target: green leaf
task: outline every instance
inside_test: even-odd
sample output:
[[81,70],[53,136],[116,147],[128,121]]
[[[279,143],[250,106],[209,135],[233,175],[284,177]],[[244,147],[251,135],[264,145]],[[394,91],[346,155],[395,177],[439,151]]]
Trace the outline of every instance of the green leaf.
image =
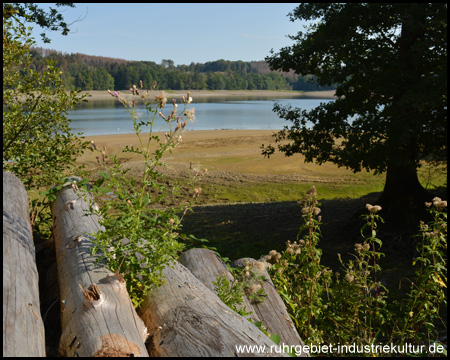
[[277,345],[279,345],[280,341],[281,341],[281,337],[277,334],[271,334],[269,338]]

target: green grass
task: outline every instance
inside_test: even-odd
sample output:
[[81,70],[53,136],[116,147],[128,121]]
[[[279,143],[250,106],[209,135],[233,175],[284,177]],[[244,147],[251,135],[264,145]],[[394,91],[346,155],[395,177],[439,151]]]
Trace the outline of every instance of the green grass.
[[383,180],[379,180],[374,182],[355,185],[349,184],[343,184],[315,183],[270,183],[272,182],[263,183],[249,182],[239,183],[233,186],[221,184],[207,184],[203,186],[203,196],[210,200],[206,202],[216,203],[229,202],[233,203],[238,202],[244,203],[253,202],[298,201],[306,191],[314,184],[322,199],[351,198],[357,198],[372,192],[379,192],[383,190]]
[[[369,173],[362,173],[354,174],[354,177],[348,176],[343,177],[338,181],[327,180],[325,175],[320,177],[326,182],[272,182],[268,181],[264,182],[244,181],[233,183],[226,182],[222,183],[208,183],[202,184],[203,191],[202,196],[202,201],[206,203],[237,203],[288,201],[298,201],[303,195],[312,185],[316,186],[317,190],[320,195],[321,199],[329,200],[343,198],[358,198],[373,192],[382,192],[384,187],[385,178],[385,174],[375,176]],[[428,168],[421,168],[418,173],[421,184],[427,189],[432,189],[438,187],[446,186],[447,179],[445,171],[437,172],[433,172]]]

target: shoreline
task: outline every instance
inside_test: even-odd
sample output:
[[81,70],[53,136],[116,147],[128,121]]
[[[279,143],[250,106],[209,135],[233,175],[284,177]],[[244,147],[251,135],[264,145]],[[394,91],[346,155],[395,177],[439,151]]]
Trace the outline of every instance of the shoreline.
[[[214,130],[185,130],[182,134],[184,138],[190,141],[200,141],[218,137],[223,138],[227,138],[245,136],[256,136],[272,134],[280,130],[268,130],[260,129],[256,130],[248,129],[216,129]],[[114,134],[92,135],[84,136],[85,140],[92,140],[104,143],[103,142],[115,144],[117,143],[132,144],[134,140],[138,141],[136,133],[125,133],[121,134]],[[140,134],[144,137],[148,136],[149,132],[143,132]],[[161,136],[164,133],[154,133]]]
[[[305,91],[283,90],[191,90],[189,95],[193,98],[194,104],[196,99],[206,100],[211,99],[224,98],[228,99],[241,98],[255,99],[266,98],[295,98],[336,99],[335,95],[335,90],[319,91]],[[106,90],[94,90],[90,91],[83,91],[79,94],[90,94],[91,96],[86,97],[86,100],[91,101],[113,101],[116,99],[106,92]],[[172,97],[181,98],[182,96],[186,96],[188,90],[151,90],[156,96],[161,91],[165,91],[168,97]],[[121,90],[121,93],[127,95],[131,95],[129,90]]]

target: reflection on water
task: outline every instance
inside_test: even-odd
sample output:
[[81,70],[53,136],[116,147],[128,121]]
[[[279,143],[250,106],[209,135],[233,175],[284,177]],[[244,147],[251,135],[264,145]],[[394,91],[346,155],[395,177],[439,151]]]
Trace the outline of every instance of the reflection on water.
[[[288,99],[263,99],[259,100],[254,98],[238,97],[207,99],[190,104],[189,108],[195,108],[196,121],[187,125],[190,130],[238,129],[260,129],[279,130],[291,123],[279,118],[276,113],[272,111],[275,101],[283,105],[289,104],[306,110],[310,110],[324,102],[335,101],[324,99],[292,98]],[[100,100],[82,103],[77,111],[69,111],[68,118],[72,120],[71,126],[73,133],[82,133],[86,135],[116,134],[125,133],[134,133],[131,117],[122,104],[112,98],[101,102]],[[143,120],[147,120],[147,113],[142,103],[136,106],[138,110],[143,116]],[[166,123],[157,115],[155,127],[156,131]],[[173,108],[169,101],[165,109],[168,114]],[[183,104],[179,104],[178,108],[179,114],[183,108]]]

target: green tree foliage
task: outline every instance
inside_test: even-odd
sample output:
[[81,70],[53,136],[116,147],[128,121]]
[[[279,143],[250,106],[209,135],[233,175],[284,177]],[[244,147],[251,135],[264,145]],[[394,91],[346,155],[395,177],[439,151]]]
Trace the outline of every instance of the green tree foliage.
[[[371,3],[329,4],[300,4],[290,15],[292,21],[299,19],[316,21],[307,30],[291,37],[295,44],[265,58],[272,70],[292,71],[303,76],[314,75],[318,86],[337,84],[336,90],[337,100],[320,106],[310,111],[275,105],[274,110],[283,118],[293,122],[291,128],[287,127],[276,135],[276,142],[288,140],[277,147],[288,156],[298,153],[303,154],[308,162],[316,161],[320,163],[330,161],[358,172],[363,169],[387,174],[383,195],[378,202],[383,208],[383,216],[391,227],[417,227],[419,218],[424,212],[425,192],[418,180],[417,171],[423,160],[438,160],[446,162],[447,142],[447,4],[416,3],[385,4]],[[263,149],[263,154],[270,155],[276,150],[271,145]]]
[[[35,23],[45,30],[61,31],[62,35],[66,35],[70,32],[69,25],[65,21],[62,14],[55,8],[50,7],[50,11],[46,12],[35,3],[6,3],[2,5],[4,10],[11,15],[12,11],[22,18],[28,18],[29,21]],[[73,3],[55,3],[56,7],[68,6],[69,7],[75,7]],[[49,43],[50,39],[46,36],[45,32],[40,34],[44,43]]]
[[32,65],[37,69],[41,69],[43,65],[43,59],[50,56],[64,73],[63,82],[66,91],[78,87],[83,90],[89,90],[128,89],[141,80],[150,86],[156,81],[161,88],[169,90],[181,90],[185,89],[200,90],[300,90],[306,91],[315,90],[325,90],[335,88],[331,86],[320,86],[307,81],[312,76],[302,77],[294,74],[272,72],[264,61],[245,62],[220,60],[201,64],[180,65],[176,66],[172,60],[164,59],[160,64],[150,61],[133,61],[81,54],[63,54],[54,50],[39,48],[32,48]]
[[20,22],[17,16],[12,13],[6,13],[4,8],[3,27],[3,171],[9,171],[17,175],[23,182],[28,190],[39,189],[53,184],[62,177],[65,170],[73,166],[76,158],[87,145],[80,138],[70,133],[69,121],[66,117],[67,110],[75,107],[82,98],[77,92],[66,93],[63,88],[62,83],[61,73],[52,60],[48,58],[43,69],[38,72],[31,67],[31,58],[29,49],[35,43],[30,37],[30,29]]

